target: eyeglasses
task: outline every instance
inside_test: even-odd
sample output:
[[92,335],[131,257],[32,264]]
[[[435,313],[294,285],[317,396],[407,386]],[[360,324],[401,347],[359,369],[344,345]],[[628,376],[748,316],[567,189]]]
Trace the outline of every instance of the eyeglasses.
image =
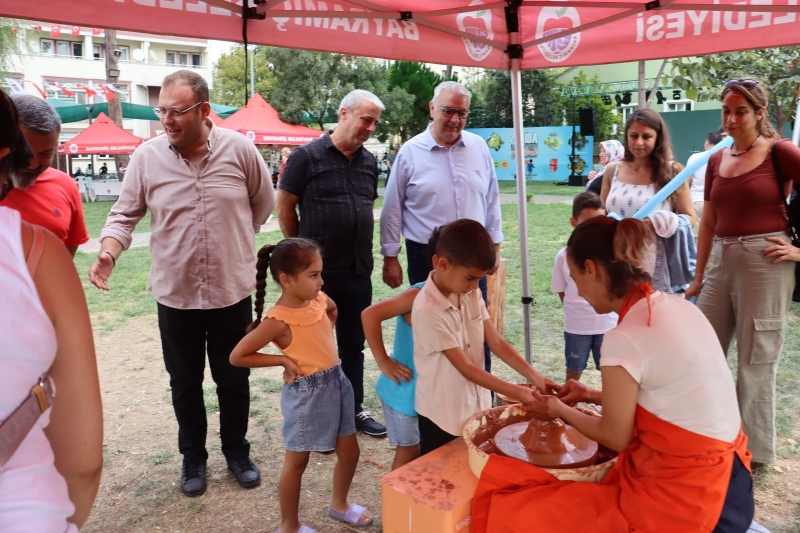
[[438,102],[434,101],[434,104],[441,109],[444,116],[448,118],[452,118],[456,114],[460,120],[465,120],[468,116],[470,112],[468,109],[458,109],[440,105]]
[[205,102],[198,102],[190,107],[186,109],[182,110],[175,108],[165,109],[161,107],[154,107],[153,110],[156,116],[160,118],[169,118],[175,120],[179,119],[183,114]]
[[724,84],[725,89],[738,85],[743,87],[748,90],[752,90],[759,84],[758,80],[746,78],[742,78],[738,79],[733,79],[727,80]]

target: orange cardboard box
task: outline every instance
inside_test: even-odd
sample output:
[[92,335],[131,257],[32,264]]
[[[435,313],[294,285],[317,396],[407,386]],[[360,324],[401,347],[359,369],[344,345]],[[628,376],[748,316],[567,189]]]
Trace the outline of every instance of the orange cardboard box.
[[469,533],[471,504],[478,480],[469,468],[467,447],[461,437],[452,442],[382,477],[382,507],[383,531],[387,533]]

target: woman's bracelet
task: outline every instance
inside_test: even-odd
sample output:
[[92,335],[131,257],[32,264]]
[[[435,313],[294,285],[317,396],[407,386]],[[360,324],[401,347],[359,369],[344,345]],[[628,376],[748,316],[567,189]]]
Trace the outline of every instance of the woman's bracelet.
[[108,251],[104,251],[103,253],[107,254],[112,260],[113,267],[114,266],[116,266],[116,258]]

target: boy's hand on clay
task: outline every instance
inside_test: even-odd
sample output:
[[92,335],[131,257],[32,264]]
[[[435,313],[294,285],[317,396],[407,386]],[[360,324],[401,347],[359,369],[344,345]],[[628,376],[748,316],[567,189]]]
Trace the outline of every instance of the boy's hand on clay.
[[514,392],[512,397],[523,404],[527,404],[536,401],[535,391],[531,388],[519,385],[514,385]]
[[544,394],[557,394],[561,387],[558,383],[553,380],[545,377],[537,372],[531,381],[534,386],[538,389],[538,391]]
[[382,361],[377,363],[381,372],[394,382],[395,384],[400,385],[400,380],[407,382],[410,382],[413,378],[413,371],[404,365],[401,364],[392,358],[387,358]]
[[591,389],[582,383],[571,378],[557,393],[557,397],[563,402],[568,405],[573,406],[579,402],[585,402],[590,401],[590,391]]
[[542,395],[535,391],[531,391],[534,398],[533,401],[523,403],[522,407],[525,411],[534,415],[534,417],[544,420],[554,419],[559,417],[555,410],[555,407],[559,401],[557,397],[554,396]]
[[304,371],[303,373],[294,361],[286,357],[286,360],[283,364],[284,367],[283,378],[284,383],[290,385],[299,378],[305,376]]

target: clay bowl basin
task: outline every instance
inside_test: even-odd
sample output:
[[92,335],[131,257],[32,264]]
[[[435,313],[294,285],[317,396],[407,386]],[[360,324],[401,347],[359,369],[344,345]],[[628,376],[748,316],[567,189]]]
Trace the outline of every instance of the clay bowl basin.
[[[531,414],[526,412],[517,404],[496,407],[482,412],[470,418],[465,425],[462,435],[468,447],[468,457],[470,467],[475,476],[479,477],[489,458],[489,454],[493,452],[492,445],[487,442],[492,434],[485,429],[490,426],[505,425],[528,421],[533,418]],[[600,482],[617,462],[616,453],[601,447],[601,454],[603,462],[582,468],[544,469],[560,480]],[[578,408],[581,412],[594,416],[601,416],[592,410]]]

